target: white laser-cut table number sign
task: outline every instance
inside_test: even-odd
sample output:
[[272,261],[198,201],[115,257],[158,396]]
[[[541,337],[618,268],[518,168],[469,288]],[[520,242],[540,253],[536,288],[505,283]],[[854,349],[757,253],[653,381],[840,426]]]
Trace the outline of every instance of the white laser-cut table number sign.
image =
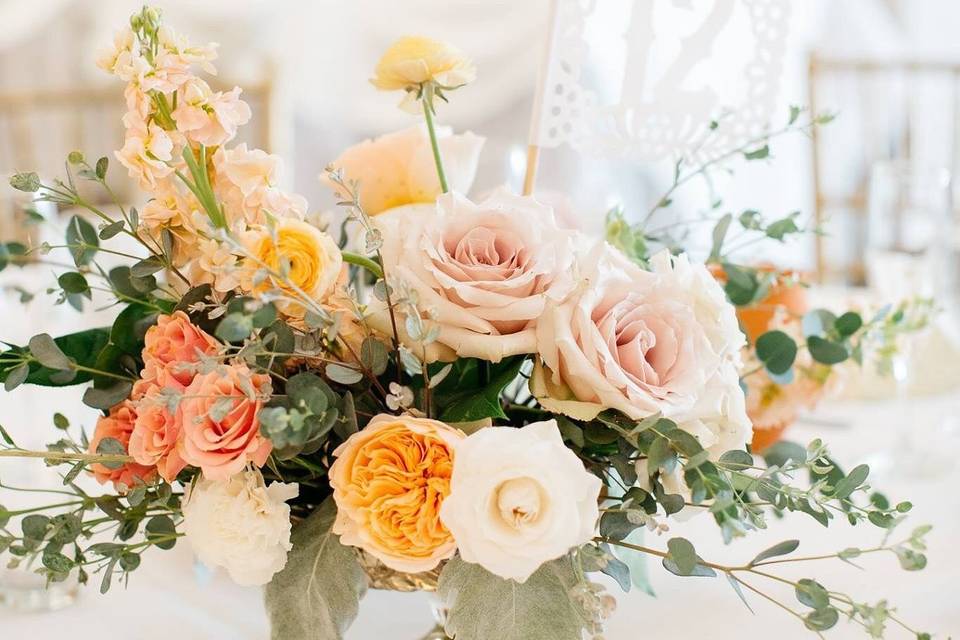
[[[761,134],[770,121],[779,89],[790,11],[790,0],[553,0],[543,63],[541,67],[531,123],[525,193],[532,192],[540,150],[568,145],[579,152],[637,162],[650,162],[682,155],[694,161],[707,159]],[[708,137],[709,123],[722,115],[724,124]]]

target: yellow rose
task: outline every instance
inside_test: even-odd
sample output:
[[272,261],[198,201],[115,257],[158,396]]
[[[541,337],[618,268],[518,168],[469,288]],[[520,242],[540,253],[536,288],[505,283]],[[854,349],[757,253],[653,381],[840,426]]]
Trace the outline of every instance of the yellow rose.
[[401,38],[391,45],[377,64],[371,83],[380,90],[408,90],[424,83],[431,81],[444,87],[457,87],[475,80],[476,72],[473,64],[461,51],[449,44],[422,37],[407,36]]
[[[333,291],[342,267],[342,256],[338,247],[330,236],[308,223],[293,218],[279,220],[272,233],[266,228],[253,232],[248,242],[248,249],[252,257],[245,260],[246,266],[242,287],[248,293],[261,293],[275,287],[294,298],[301,298],[303,294],[316,301],[322,301]],[[295,301],[281,301],[278,305],[279,310],[288,316],[301,317],[305,314],[305,306]],[[256,274],[265,266],[277,273],[282,273],[283,261],[288,262],[289,268],[286,278],[273,278],[257,279]]]
[[465,437],[462,432],[436,420],[381,414],[372,419],[364,429],[353,435],[333,453],[337,458],[330,470],[330,483],[338,510],[333,530],[344,544],[360,547],[394,570],[413,573],[427,571],[454,554],[456,547],[453,537],[440,520],[440,508],[450,489],[455,444]]
[[[410,204],[435,202],[441,191],[427,131],[423,126],[415,126],[395,132],[389,133],[372,140],[366,140],[346,150],[329,165],[342,171],[345,179],[359,181],[360,204],[368,215],[376,215],[389,209]],[[460,193],[468,193],[476,174],[479,158],[485,139],[470,132],[454,135],[449,127],[439,127],[437,131],[440,151],[443,158],[449,188]],[[324,173],[320,180],[333,187]]]

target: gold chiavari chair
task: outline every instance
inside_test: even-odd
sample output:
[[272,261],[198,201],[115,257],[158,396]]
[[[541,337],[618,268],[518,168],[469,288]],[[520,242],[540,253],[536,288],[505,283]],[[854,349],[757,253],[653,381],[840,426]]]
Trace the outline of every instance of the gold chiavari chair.
[[879,161],[923,161],[929,166],[945,167],[955,176],[960,165],[960,62],[926,60],[829,58],[813,54],[809,60],[808,74],[809,106],[814,113],[824,110],[837,112],[839,118],[833,125],[813,131],[812,168],[815,213],[818,224],[830,218],[832,228],[838,229],[834,236],[817,236],[815,243],[816,272],[818,279],[860,284],[864,281],[869,178],[872,166]]

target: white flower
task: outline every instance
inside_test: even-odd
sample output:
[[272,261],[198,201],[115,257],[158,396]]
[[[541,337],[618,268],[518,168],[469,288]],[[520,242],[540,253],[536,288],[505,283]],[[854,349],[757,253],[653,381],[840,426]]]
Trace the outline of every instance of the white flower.
[[250,586],[265,584],[285,566],[288,552],[292,547],[290,540],[291,527],[289,506],[284,502],[298,496],[298,485],[275,482],[265,488],[261,474],[253,470],[232,476],[226,481],[212,481],[201,478],[187,493],[183,508],[185,536],[199,560],[208,566],[225,568],[233,581],[241,585]]
[[602,484],[600,479],[586,471],[581,461],[564,444],[555,420],[529,424],[523,428],[493,427],[482,429],[456,444],[451,489],[441,508],[441,520],[453,535],[463,560],[479,564],[496,575],[523,583],[544,563],[557,558],[592,538],[599,515],[598,498]]
[[[435,310],[426,326],[440,329],[435,348],[426,353],[427,362],[436,359],[451,360],[456,356],[481,358],[495,362],[507,356],[536,351],[535,325],[550,300],[560,300],[571,289],[570,271],[573,263],[572,234],[557,227],[550,208],[529,197],[521,197],[502,190],[477,205],[456,192],[440,196],[435,206],[412,206],[391,210],[374,219],[384,238],[382,250],[385,272],[415,291],[421,311]],[[371,325],[388,332],[390,317],[384,305],[372,306]],[[422,348],[414,344],[413,351],[420,354]]]
[[546,408],[581,419],[591,419],[604,408],[613,408],[637,420],[660,412],[697,437],[715,456],[731,448],[742,448],[749,437],[750,423],[745,414],[743,393],[737,379],[738,354],[745,341],[732,306],[704,265],[692,265],[685,256],[672,257],[664,251],[651,260],[652,271],[644,271],[610,246],[600,243],[581,261],[584,276],[578,291],[562,304],[549,307],[537,326],[538,351],[542,362],[534,371],[531,388]]

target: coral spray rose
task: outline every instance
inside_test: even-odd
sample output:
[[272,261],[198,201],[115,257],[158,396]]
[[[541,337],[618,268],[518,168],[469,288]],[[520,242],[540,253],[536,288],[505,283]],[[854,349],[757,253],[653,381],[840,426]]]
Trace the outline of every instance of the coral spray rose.
[[219,367],[210,373],[198,375],[184,392],[180,407],[183,428],[182,457],[189,464],[200,468],[207,479],[222,480],[241,471],[249,462],[258,467],[263,466],[272,449],[271,442],[261,434],[257,413],[271,393],[269,375],[252,373],[246,365],[236,364]]
[[[113,408],[108,416],[101,416],[98,421],[88,449],[89,453],[96,454],[99,446],[104,439],[115,439],[127,449],[137,416],[136,411],[130,402],[125,402]],[[98,482],[102,484],[113,482],[115,486],[123,485],[128,488],[134,486],[138,480],[149,481],[155,476],[156,471],[152,465],[146,465],[131,462],[112,469],[100,463],[90,465],[90,470]]]
[[454,461],[453,454],[454,445],[465,436],[462,432],[436,420],[381,414],[373,418],[366,428],[352,436],[333,453],[338,457],[330,469],[330,482],[338,510],[333,532],[341,536],[341,543],[362,548],[394,570],[408,572],[422,572],[436,567],[439,562],[452,556],[456,547],[453,537],[440,520],[440,507],[449,490]]
[[159,375],[159,369],[165,369],[179,382],[184,385],[190,384],[194,376],[193,368],[188,365],[198,362],[202,355],[214,354],[220,350],[220,343],[201,329],[191,323],[185,312],[177,310],[172,315],[160,315],[156,324],[148,329],[144,338],[144,346],[142,354],[145,365],[143,378],[152,379]]

